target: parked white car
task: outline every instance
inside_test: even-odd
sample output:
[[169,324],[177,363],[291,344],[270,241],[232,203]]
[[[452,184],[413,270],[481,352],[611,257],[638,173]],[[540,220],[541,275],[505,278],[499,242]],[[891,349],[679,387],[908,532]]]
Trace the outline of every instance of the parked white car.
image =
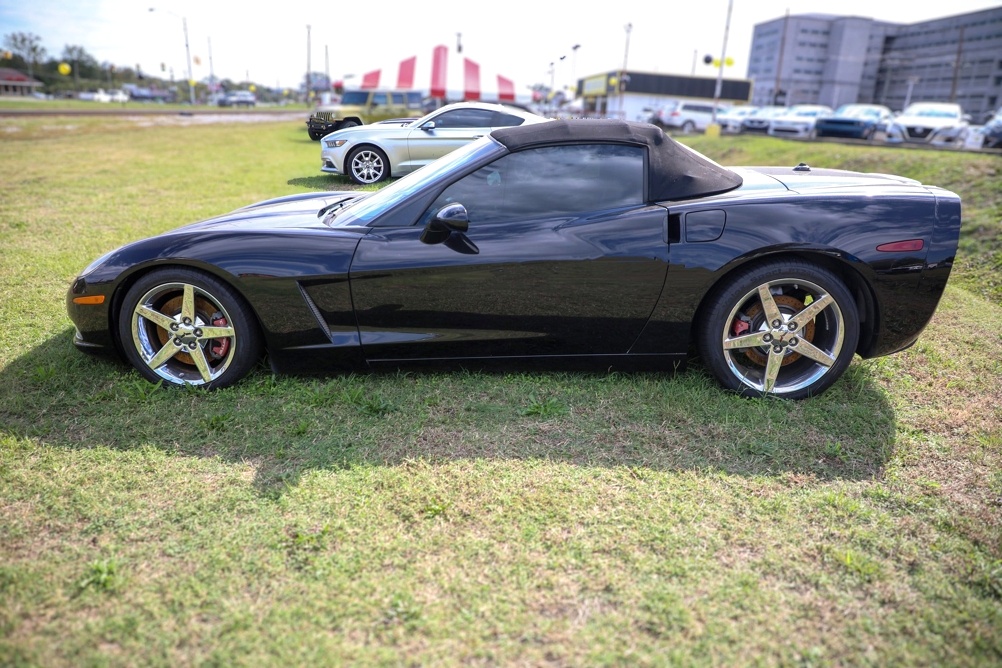
[[[672,101],[656,110],[649,121],[665,130],[680,130],[684,133],[699,132],[704,132],[713,120],[714,112],[714,105],[708,102],[688,101]],[[725,111],[725,107],[717,106],[717,112],[718,116]]]
[[779,106],[764,106],[757,109],[742,120],[742,132],[747,133],[755,133],[764,134],[768,132],[772,119],[785,113],[787,107]]
[[767,133],[771,136],[806,138],[813,138],[815,131],[815,121],[819,118],[831,116],[833,112],[831,107],[823,105],[816,105],[802,104],[789,107],[786,112],[771,119]]
[[960,147],[968,130],[969,120],[964,114],[960,105],[952,103],[944,103],[922,102],[911,105],[889,123],[886,133],[886,143],[902,143]]
[[542,122],[548,119],[518,108],[499,104],[472,102],[465,102],[447,105],[423,117],[405,124],[383,123],[343,128],[321,138],[321,172],[346,175],[359,184],[377,183],[391,177],[403,176],[498,128]]
[[740,133],[742,130],[742,121],[756,111],[759,107],[746,105],[729,108],[717,116],[717,121],[721,128],[721,133]]

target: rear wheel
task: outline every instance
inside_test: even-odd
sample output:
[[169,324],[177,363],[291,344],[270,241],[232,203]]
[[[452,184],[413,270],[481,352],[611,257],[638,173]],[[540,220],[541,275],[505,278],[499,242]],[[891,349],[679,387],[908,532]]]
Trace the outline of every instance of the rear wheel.
[[854,354],[859,336],[859,324],[856,304],[843,282],[830,270],[802,261],[794,260],[760,265],[737,274],[715,292],[699,316],[697,334],[700,351],[709,368],[723,386],[746,396],[774,395],[792,399],[802,399],[822,393],[844,373]]
[[691,121],[685,121],[681,127],[682,133],[689,134],[695,131],[695,124]]
[[347,158],[347,172],[352,180],[360,184],[371,184],[380,182],[389,177],[389,166],[386,154],[377,148],[364,146],[354,149]]
[[148,380],[173,385],[194,385],[213,389],[231,385],[246,375],[261,357],[263,348],[256,321],[243,300],[229,287],[213,277],[188,268],[172,268],[154,271],[142,277],[126,294],[118,319],[119,336],[128,361]]

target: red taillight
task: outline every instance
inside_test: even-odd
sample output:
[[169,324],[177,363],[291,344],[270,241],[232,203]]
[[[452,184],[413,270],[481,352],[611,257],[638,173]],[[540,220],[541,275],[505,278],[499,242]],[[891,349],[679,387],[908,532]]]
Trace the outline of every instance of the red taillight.
[[924,241],[921,239],[914,239],[912,240],[907,240],[882,244],[877,246],[875,250],[882,252],[910,252],[919,251],[924,248]]

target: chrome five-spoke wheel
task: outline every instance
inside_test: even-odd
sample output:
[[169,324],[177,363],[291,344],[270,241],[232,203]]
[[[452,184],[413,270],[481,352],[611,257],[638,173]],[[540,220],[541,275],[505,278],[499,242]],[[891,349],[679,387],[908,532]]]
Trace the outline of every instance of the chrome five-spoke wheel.
[[705,311],[700,331],[700,346],[711,370],[724,386],[750,396],[769,394],[797,399],[820,394],[844,372],[852,358],[858,341],[859,329],[856,305],[842,281],[828,270],[799,261],[783,264],[762,265],[737,276],[721,291]]
[[389,177],[389,166],[387,157],[381,150],[371,147],[361,147],[354,150],[347,158],[349,176],[356,182],[360,184],[370,184],[380,182]]
[[231,384],[247,373],[260,354],[259,335],[241,302],[229,288],[211,277],[186,269],[155,271],[142,278],[129,291],[124,301],[119,323],[123,346],[130,361],[147,379],[177,385],[220,387]]

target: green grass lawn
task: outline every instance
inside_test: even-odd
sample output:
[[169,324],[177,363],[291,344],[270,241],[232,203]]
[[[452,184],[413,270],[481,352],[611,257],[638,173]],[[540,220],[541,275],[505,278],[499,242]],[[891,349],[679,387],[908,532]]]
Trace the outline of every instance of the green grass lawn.
[[113,118],[0,119],[0,504],[0,665],[771,665],[1000,665],[1002,654],[1002,208],[998,156],[745,138],[685,140],[724,164],[798,164],[898,173],[956,190],[965,200],[965,229],[957,267],[937,315],[917,345],[898,356],[856,362],[827,395],[807,401],[745,400],[720,391],[698,364],[679,374],[404,372],[319,378],[274,377],[263,367],[235,387],[212,393],[160,390],[122,366],[74,351],[63,297],[72,278],[95,257],[122,243],[266,198],[314,189],[346,189],[346,180],[319,173],[319,148],[299,123],[176,126]]

